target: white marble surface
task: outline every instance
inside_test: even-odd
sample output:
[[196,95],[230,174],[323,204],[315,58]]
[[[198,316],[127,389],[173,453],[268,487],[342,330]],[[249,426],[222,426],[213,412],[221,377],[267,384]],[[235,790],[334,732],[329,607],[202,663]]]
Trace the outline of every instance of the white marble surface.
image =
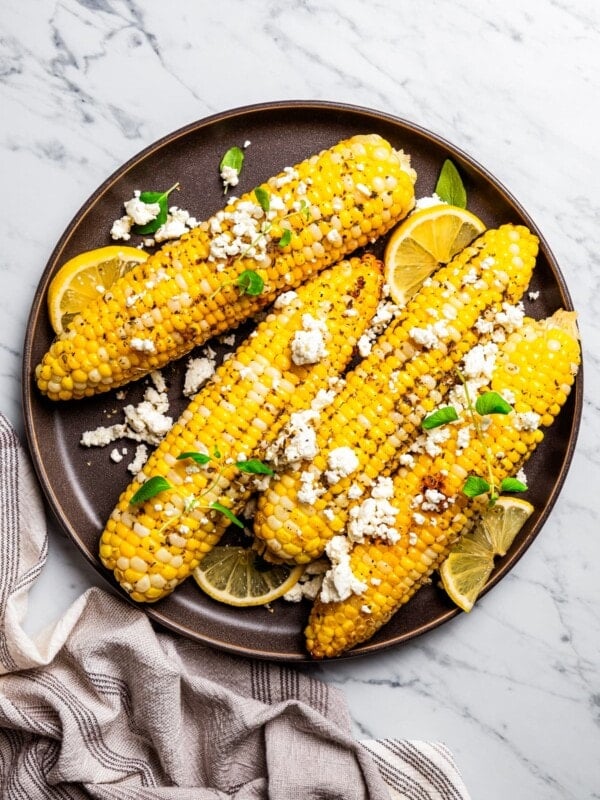
[[[161,135],[213,112],[261,101],[280,99],[328,99],[377,108],[411,120],[453,141],[490,169],[530,211],[560,262],[580,313],[586,361],[586,398],[582,434],[565,488],[542,534],[510,575],[470,614],[405,646],[375,657],[317,667],[317,673],[345,689],[359,737],[401,736],[444,740],[454,751],[474,798],[498,800],[505,797],[567,800],[600,797],[600,605],[598,592],[600,552],[596,510],[600,429],[598,254],[600,250],[600,156],[600,6],[596,0],[553,0],[526,5],[515,0],[409,2],[405,0],[295,0],[237,0],[164,2],[131,0],[4,0],[0,17],[0,173],[2,180],[2,212],[0,216],[0,407],[21,432],[20,371],[25,322],[36,286],[52,247],[82,202],[118,165]],[[82,591],[99,579],[51,522],[50,561],[33,594],[29,623],[32,630],[55,618]]]

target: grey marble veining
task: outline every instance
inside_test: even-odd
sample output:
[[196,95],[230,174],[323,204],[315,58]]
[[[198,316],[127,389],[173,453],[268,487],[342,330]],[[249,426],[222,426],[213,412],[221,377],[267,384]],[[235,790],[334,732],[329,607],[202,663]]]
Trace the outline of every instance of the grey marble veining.
[[[585,360],[585,405],[581,436],[565,487],[542,534],[510,574],[470,613],[400,648],[371,657],[318,666],[315,673],[344,689],[359,737],[401,736],[444,740],[455,753],[474,798],[568,800],[600,797],[600,539],[597,520],[600,440],[600,265],[600,155],[600,7],[595,0],[557,0],[529,5],[509,0],[443,2],[302,0],[291,2],[181,0],[177,3],[125,0],[5,0],[0,18],[0,171],[3,203],[0,218],[0,409],[22,430],[20,392],[22,347],[28,313],[42,270],[59,236],[88,195],[118,166],[155,139],[187,123],[225,109],[267,100],[326,99],[376,108],[413,121],[452,141],[489,169],[522,202],[547,239],[562,268],[580,316]],[[33,595],[29,625],[36,629],[57,616],[85,587],[102,581],[52,523],[50,561]]]

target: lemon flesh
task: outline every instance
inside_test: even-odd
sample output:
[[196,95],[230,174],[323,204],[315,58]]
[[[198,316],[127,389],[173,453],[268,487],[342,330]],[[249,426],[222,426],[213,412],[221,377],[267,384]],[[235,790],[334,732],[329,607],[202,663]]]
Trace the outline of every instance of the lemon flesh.
[[428,277],[440,266],[447,263],[486,229],[484,223],[468,210],[447,204],[440,204],[415,211],[394,230],[390,237],[384,254],[385,276],[392,299],[399,305],[403,305],[418,291],[424,280]]
[[295,585],[304,571],[304,567],[281,564],[269,564],[261,559],[254,549],[224,545],[213,548],[202,560],[193,573],[195,579],[201,589],[213,599],[228,605],[243,607],[263,605],[281,597]]
[[148,258],[148,254],[136,248],[117,246],[109,246],[82,253],[66,262],[59,270],[52,280],[48,290],[48,309],[50,322],[56,334],[63,333],[73,318],[91,302],[110,288],[115,281],[135,266]]
[[493,506],[485,511],[473,529],[459,540],[440,567],[440,575],[444,589],[456,605],[464,611],[470,611],[485,585],[493,569],[495,557],[505,555],[518,533],[535,508],[530,503],[519,498],[507,497],[500,497]]

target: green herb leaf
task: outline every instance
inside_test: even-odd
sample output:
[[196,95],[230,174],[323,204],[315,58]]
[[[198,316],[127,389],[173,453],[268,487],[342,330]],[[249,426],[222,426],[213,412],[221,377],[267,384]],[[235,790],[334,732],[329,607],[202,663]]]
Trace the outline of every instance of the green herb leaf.
[[130,501],[131,506],[147,501],[161,492],[172,487],[168,480],[161,476],[154,476],[147,480],[134,494]]
[[219,169],[221,172],[225,166],[233,169],[239,174],[243,166],[245,156],[243,150],[237,146],[232,146],[223,156],[219,165]]
[[258,186],[254,191],[255,196],[262,210],[266,213],[270,210],[270,198],[269,194],[265,188]]
[[292,235],[291,229],[288,228],[284,230],[283,234],[279,240],[278,244],[282,248],[286,246],[290,243]]
[[476,401],[475,407],[478,413],[483,416],[496,413],[503,414],[509,414],[512,410],[512,406],[500,395],[496,392],[490,391],[479,396]]
[[236,282],[241,294],[247,294],[251,296],[257,296],[261,294],[264,288],[264,281],[260,275],[254,270],[244,270],[237,278]]
[[453,162],[448,159],[445,160],[441,169],[435,189],[435,193],[444,201],[452,205],[464,208],[467,206],[467,194],[461,177],[456,167]]
[[310,220],[311,216],[311,212],[310,207],[306,200],[302,199],[300,202],[300,206],[299,210],[300,214],[304,217],[306,221]]
[[247,459],[249,460],[236,462],[236,465],[242,473],[243,472],[253,474],[273,475],[274,474],[273,470],[260,460],[256,459]]
[[462,492],[468,497],[475,497],[485,493],[490,489],[489,483],[484,479],[478,476],[469,476],[463,486]]
[[501,490],[505,492],[522,492],[527,491],[528,488],[527,485],[515,478],[504,478],[501,483]]
[[171,192],[180,186],[177,183],[165,192],[145,191],[140,193],[140,200],[147,204],[158,204],[160,209],[158,214],[155,218],[144,225],[132,225],[132,231],[138,235],[145,235],[153,233],[157,231],[159,227],[165,223],[168,215],[168,198]]
[[448,406],[437,409],[437,410],[423,419],[422,423],[422,428],[425,430],[430,430],[450,422],[458,420],[458,415],[455,408],[452,406]]
[[220,512],[231,522],[241,528],[244,528],[244,524],[235,516],[231,510],[217,501],[214,501],[210,506],[210,508]]
[[212,460],[211,456],[195,451],[188,451],[181,454],[177,456],[177,460],[191,459],[196,463],[203,465],[207,464]]

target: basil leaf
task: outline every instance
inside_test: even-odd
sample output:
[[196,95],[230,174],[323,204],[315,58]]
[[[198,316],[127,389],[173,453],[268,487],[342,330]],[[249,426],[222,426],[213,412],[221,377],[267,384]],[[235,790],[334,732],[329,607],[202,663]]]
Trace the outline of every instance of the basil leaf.
[[496,392],[492,391],[482,394],[477,398],[475,407],[478,413],[483,416],[496,413],[503,414],[509,414],[512,410],[512,406]]
[[269,194],[265,188],[261,187],[257,187],[254,191],[255,196],[261,208],[266,214],[270,209],[270,198]]
[[210,506],[210,508],[220,512],[231,522],[241,528],[244,528],[244,524],[235,516],[231,510],[217,501],[214,501]]
[[242,149],[236,146],[232,146],[223,156],[219,165],[219,169],[221,172],[225,166],[235,170],[239,174],[243,166],[244,160],[244,153]]
[[149,479],[138,489],[130,500],[130,505],[135,505],[146,501],[165,490],[171,488],[171,485],[168,480],[161,476],[154,476]]
[[241,294],[247,294],[251,296],[257,296],[261,294],[264,288],[264,282],[261,276],[256,272],[252,270],[244,270],[237,278],[236,282]]
[[458,415],[455,408],[452,406],[446,406],[438,409],[434,412],[423,419],[422,424],[422,428],[425,430],[430,430],[450,422],[458,420]]
[[204,465],[208,463],[212,460],[210,456],[199,452],[193,451],[187,451],[177,456],[177,460],[191,459],[196,463]]
[[261,461],[257,459],[247,459],[249,460],[236,462],[236,465],[242,473],[243,472],[253,474],[273,475],[274,474],[273,470]]
[[475,497],[485,493],[490,489],[489,483],[484,479],[478,476],[469,476],[463,486],[462,492],[468,497]]
[[303,215],[306,221],[310,220],[312,215],[310,206],[305,199],[300,200],[300,206],[299,213]]
[[283,234],[279,240],[278,245],[281,247],[285,247],[290,243],[292,235],[291,229],[288,228],[284,230]]
[[158,215],[152,220],[144,225],[132,225],[132,231],[138,235],[144,235],[156,232],[160,226],[166,222],[168,214],[168,198],[170,194],[174,189],[179,187],[179,183],[175,183],[171,188],[164,192],[145,191],[140,193],[140,200],[147,204],[152,204],[157,203],[160,209]]
[[467,194],[461,177],[456,167],[448,158],[444,162],[434,191],[442,200],[452,205],[464,208],[467,206]]
[[501,490],[507,492],[522,492],[527,491],[528,488],[527,485],[515,478],[504,478],[501,483]]

